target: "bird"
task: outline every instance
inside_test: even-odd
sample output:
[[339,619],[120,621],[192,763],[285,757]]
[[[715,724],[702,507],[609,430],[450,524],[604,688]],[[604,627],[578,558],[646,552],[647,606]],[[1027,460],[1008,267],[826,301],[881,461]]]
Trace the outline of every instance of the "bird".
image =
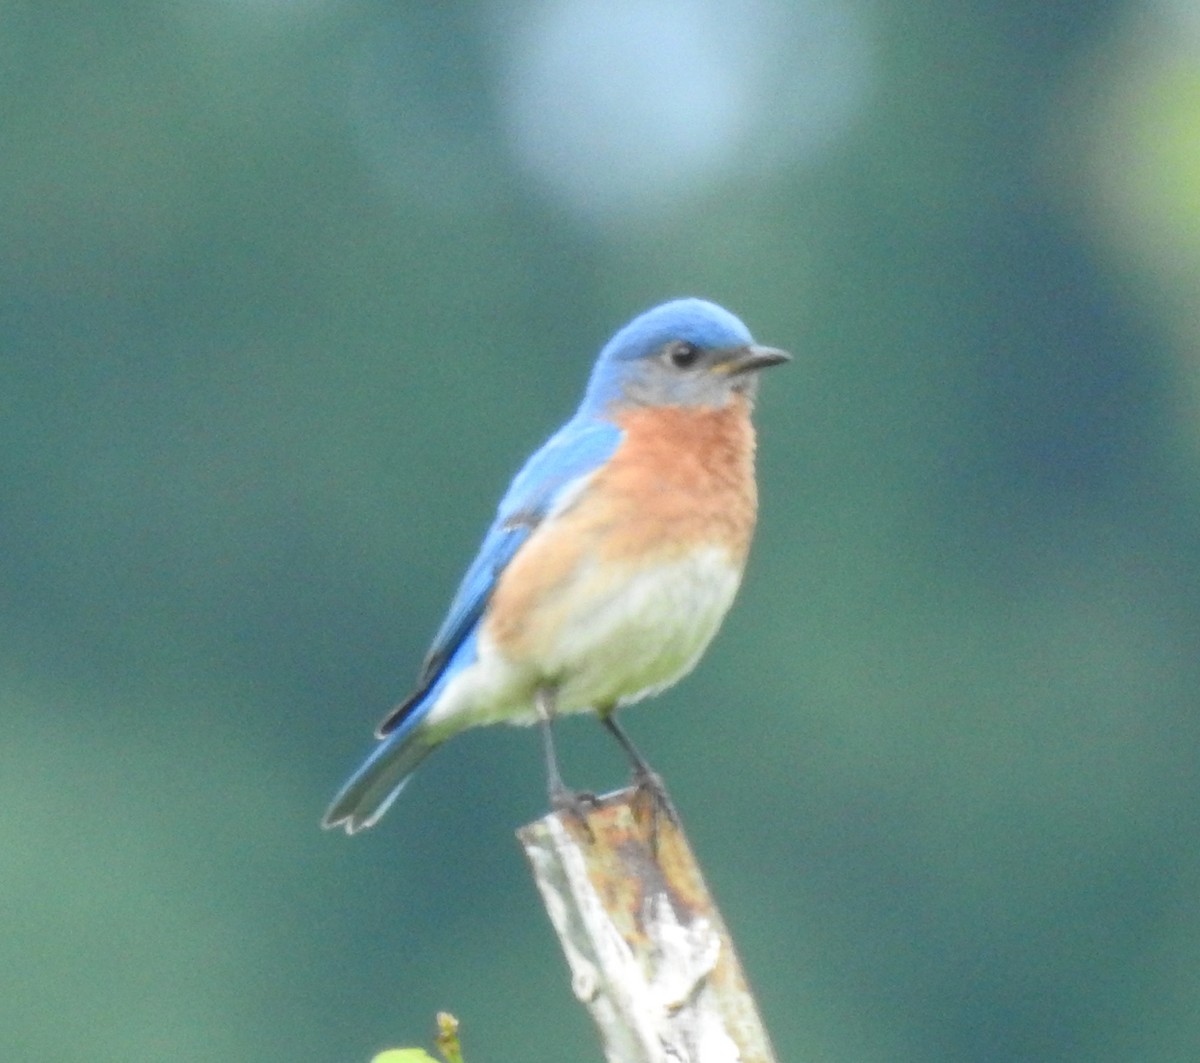
[[413,693],[388,714],[376,729],[377,746],[336,795],[321,823],[353,834],[377,824],[426,755],[464,729],[499,722],[541,724],[551,806],[570,809],[578,795],[561,781],[552,726],[558,717],[591,710],[623,747],[639,784],[662,785],[616,720],[617,710],[669,687],[692,670],[714,637],[739,588],[756,521],[755,434],[751,418],[760,370],[791,360],[788,352],[757,344],[745,324],[729,310],[700,298],[679,298],[648,309],[617,331],[599,351],[577,412],[526,461],[510,484],[424,658]]

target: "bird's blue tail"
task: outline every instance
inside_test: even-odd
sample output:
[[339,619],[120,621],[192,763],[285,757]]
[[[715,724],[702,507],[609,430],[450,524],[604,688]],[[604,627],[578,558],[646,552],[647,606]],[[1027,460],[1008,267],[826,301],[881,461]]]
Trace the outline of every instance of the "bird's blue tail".
[[385,738],[336,796],[322,820],[322,826],[328,829],[342,827],[349,835],[370,827],[383,815],[398,795],[419,763],[440,743],[430,738],[419,725],[423,721],[424,713],[413,713]]

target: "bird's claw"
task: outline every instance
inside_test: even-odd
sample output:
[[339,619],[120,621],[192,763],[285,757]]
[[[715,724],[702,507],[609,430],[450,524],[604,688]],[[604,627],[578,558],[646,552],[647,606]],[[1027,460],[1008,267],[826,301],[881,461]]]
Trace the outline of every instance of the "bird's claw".
[[670,797],[660,776],[653,770],[635,771],[632,782],[637,792],[636,796],[645,795],[650,804],[650,843],[652,851],[657,855],[658,849],[660,815],[676,830],[681,830],[681,822],[679,814]]
[[590,840],[595,840],[587,817],[596,809],[598,802],[596,795],[589,791],[577,791],[560,784],[551,788],[549,796],[551,806],[555,813],[572,817],[586,830]]

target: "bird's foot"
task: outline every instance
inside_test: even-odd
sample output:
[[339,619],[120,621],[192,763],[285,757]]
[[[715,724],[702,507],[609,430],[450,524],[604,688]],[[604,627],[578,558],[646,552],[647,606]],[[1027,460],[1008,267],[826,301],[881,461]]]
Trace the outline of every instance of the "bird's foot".
[[679,814],[668,793],[661,777],[653,769],[635,770],[632,781],[637,792],[634,799],[643,795],[650,803],[650,842],[652,851],[657,855],[658,847],[660,816],[678,831],[682,828]]
[[651,770],[635,771],[631,782],[637,790],[645,794],[651,799],[656,810],[667,817],[674,826],[680,826],[680,817],[667,791],[662,778],[658,773]]
[[588,819],[589,814],[595,810],[598,804],[598,800],[595,794],[589,791],[578,791],[571,789],[560,782],[556,785],[552,785],[549,792],[550,806],[556,814],[572,816],[586,831],[590,840],[595,841]]

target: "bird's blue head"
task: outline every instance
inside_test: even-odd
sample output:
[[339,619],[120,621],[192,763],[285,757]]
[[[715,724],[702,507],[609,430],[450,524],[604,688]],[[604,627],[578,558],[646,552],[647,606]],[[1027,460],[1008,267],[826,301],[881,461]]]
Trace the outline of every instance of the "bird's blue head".
[[593,370],[584,399],[584,408],[594,412],[625,405],[672,405],[722,407],[737,393],[753,398],[758,370],[785,361],[790,357],[782,351],[756,345],[747,327],[735,315],[713,303],[693,297],[666,302],[640,315],[616,333],[602,349]]

